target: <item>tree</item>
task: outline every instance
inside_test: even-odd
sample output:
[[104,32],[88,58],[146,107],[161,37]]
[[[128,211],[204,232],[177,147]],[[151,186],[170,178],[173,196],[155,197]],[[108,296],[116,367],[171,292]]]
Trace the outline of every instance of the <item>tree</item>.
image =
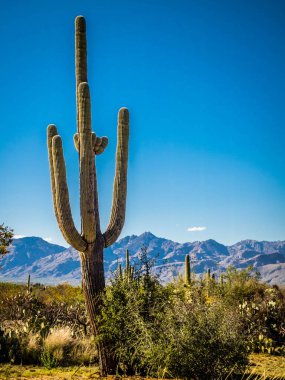
[[[54,208],[59,227],[66,241],[79,252],[82,274],[82,284],[88,316],[94,335],[98,336],[100,328],[98,322],[102,301],[102,293],[105,288],[103,250],[113,244],[119,236],[124,225],[126,200],[129,127],[129,114],[127,108],[120,108],[118,116],[118,136],[112,210],[109,224],[105,233],[101,232],[98,202],[97,181],[95,162],[95,157],[104,151],[108,143],[107,137],[98,138],[91,128],[91,111],[89,87],[87,81],[87,64],[86,27],[84,17],[78,16],[75,23],[76,27],[75,43],[76,47],[76,87],[77,109],[77,132],[74,137],[75,147],[79,154],[80,180],[81,232],[77,231],[73,221],[70,207],[65,165],[61,137],[58,135],[56,125],[49,125],[47,134],[51,181]],[[99,362],[103,376],[115,370],[116,366],[112,361],[107,348],[98,343]]]
[[8,248],[11,243],[13,239],[13,231],[10,227],[6,226],[5,227],[3,222],[0,226],[0,255],[3,256],[9,252]]

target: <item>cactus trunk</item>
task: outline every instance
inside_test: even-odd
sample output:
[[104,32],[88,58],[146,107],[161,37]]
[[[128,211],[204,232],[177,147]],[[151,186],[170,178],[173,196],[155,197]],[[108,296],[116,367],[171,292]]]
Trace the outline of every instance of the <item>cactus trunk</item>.
[[[88,249],[84,252],[80,252],[80,256],[82,276],[82,287],[85,300],[86,311],[87,311],[89,322],[94,336],[98,336],[100,328],[98,321],[98,317],[100,312],[101,300],[100,294],[104,289],[105,285],[103,259],[103,252],[104,246],[101,242],[100,246],[98,243],[88,245]],[[102,344],[98,347],[99,363],[103,375],[106,375],[109,369],[107,354]]]
[[[76,29],[75,37],[76,53],[76,96],[77,118],[77,132],[74,136],[75,147],[79,154],[80,192],[81,232],[78,232],[72,218],[66,174],[66,170],[61,139],[55,125],[49,125],[47,137],[52,191],[55,215],[60,229],[66,241],[79,252],[81,261],[82,279],[82,285],[85,298],[86,308],[92,330],[96,337],[101,329],[98,323],[101,305],[101,297],[105,287],[103,253],[104,249],[114,243],[120,234],[124,224],[125,216],[127,185],[127,171],[129,128],[129,114],[127,108],[120,108],[118,116],[118,136],[116,156],[116,167],[111,215],[109,224],[105,232],[101,233],[100,224],[95,157],[103,152],[109,142],[107,137],[98,138],[92,130],[91,123],[91,108],[89,87],[87,81],[87,51],[85,18],[78,16],[75,23]],[[98,350],[102,375],[106,375],[110,371],[114,371],[116,367],[107,349],[98,342]]]

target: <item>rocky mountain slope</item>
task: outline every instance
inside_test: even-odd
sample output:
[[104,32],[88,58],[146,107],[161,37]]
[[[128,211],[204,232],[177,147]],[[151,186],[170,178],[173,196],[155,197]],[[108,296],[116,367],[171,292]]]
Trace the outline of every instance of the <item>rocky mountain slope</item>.
[[[147,231],[139,236],[128,236],[120,240],[111,247],[105,250],[105,267],[108,277],[115,271],[119,261],[124,264],[126,248],[130,253],[130,258],[133,263],[137,261],[142,247],[146,247],[149,257],[155,260],[155,269],[159,270],[164,281],[170,281],[173,277],[182,272],[185,255],[190,253],[193,271],[197,274],[203,273],[209,268],[218,274],[230,265],[239,268],[253,267],[260,272],[263,280],[272,284],[285,284],[285,241],[270,242],[264,241],[245,240],[230,246],[226,246],[213,240],[179,243],[166,239],[157,237]],[[81,277],[79,258],[77,252],[72,248],[67,248],[49,243],[39,237],[24,237],[26,238],[15,239],[8,255],[1,260],[0,281],[14,281],[21,282],[26,281],[28,274],[31,274],[33,282],[52,283],[54,284],[65,281],[75,284],[80,283]]]

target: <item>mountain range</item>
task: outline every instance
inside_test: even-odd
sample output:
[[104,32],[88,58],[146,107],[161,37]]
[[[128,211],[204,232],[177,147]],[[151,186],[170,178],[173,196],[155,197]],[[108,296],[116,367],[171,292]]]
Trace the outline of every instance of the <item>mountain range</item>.
[[[104,251],[104,261],[107,278],[115,272],[119,262],[124,265],[126,248],[128,248],[131,262],[137,262],[143,246],[147,249],[148,257],[154,261],[154,270],[159,271],[161,277],[164,282],[170,281],[173,277],[183,272],[184,259],[186,254],[190,254],[193,272],[199,275],[206,272],[208,268],[218,274],[222,272],[231,265],[237,268],[244,268],[251,266],[261,274],[262,280],[271,284],[285,284],[285,241],[270,242],[266,241],[244,240],[230,246],[224,245],[213,240],[180,243],[157,237],[148,231],[138,236],[134,235],[123,238]],[[80,264],[78,253],[71,247],[67,248],[50,243],[38,237],[25,237],[14,239],[9,252],[0,262],[0,281],[25,282],[30,273],[33,281],[49,284],[57,284],[63,282],[68,282],[74,284],[79,284],[81,280]]]

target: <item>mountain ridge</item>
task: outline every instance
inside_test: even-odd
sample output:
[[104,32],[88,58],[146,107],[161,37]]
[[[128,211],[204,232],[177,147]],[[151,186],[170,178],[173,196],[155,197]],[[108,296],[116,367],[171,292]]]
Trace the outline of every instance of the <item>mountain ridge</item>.
[[[199,241],[180,243],[164,238],[160,238],[149,232],[145,232],[140,235],[127,236],[119,240],[104,251],[104,261],[107,278],[115,271],[119,262],[124,264],[126,248],[130,253],[130,258],[133,262],[137,261],[142,247],[146,247],[150,258],[156,258],[155,269],[163,269],[162,281],[170,281],[173,276],[183,272],[184,259],[186,254],[190,254],[193,271],[199,275],[203,273],[209,268],[218,275],[230,265],[240,268],[251,266],[256,270],[260,272],[263,280],[269,283],[285,284],[285,241],[259,241],[251,239],[246,239],[228,246],[211,239]],[[31,274],[33,281],[45,283],[57,283],[61,282],[80,283],[81,279],[79,256],[71,246],[67,248],[59,245],[50,243],[41,238],[32,236],[14,239],[11,248],[11,252],[4,257],[0,263],[0,281],[9,281],[22,282]]]

